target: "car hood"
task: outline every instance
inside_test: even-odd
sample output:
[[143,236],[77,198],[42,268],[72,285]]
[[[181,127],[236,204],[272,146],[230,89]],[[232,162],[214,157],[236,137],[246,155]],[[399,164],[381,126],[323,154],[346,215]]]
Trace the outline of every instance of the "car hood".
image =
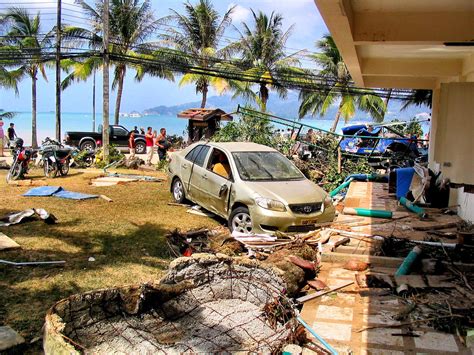
[[284,203],[289,204],[299,204],[323,201],[327,194],[325,191],[311,181],[304,179],[305,180],[293,181],[276,181],[254,182],[246,182],[246,185],[251,189],[254,194],[254,198],[259,196],[261,197],[279,200]]

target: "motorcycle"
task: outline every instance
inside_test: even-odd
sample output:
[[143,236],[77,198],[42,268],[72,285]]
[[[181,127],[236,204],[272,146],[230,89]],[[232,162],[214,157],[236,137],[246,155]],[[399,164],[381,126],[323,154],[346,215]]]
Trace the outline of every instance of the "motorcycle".
[[11,180],[17,180],[24,177],[28,173],[29,169],[29,164],[32,159],[36,158],[37,154],[37,150],[26,148],[24,148],[24,142],[21,138],[17,138],[14,142],[13,151],[13,161],[9,171],[6,178],[7,182]]
[[52,178],[59,176],[57,175],[66,176],[68,173],[71,162],[73,149],[65,147],[59,142],[49,138],[46,138],[42,143],[41,153],[42,157],[41,160],[43,167],[45,177]]

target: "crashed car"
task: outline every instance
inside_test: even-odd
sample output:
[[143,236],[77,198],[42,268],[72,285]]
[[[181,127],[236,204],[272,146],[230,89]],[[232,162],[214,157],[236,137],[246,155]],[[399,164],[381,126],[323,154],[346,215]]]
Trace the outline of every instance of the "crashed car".
[[381,126],[376,128],[363,124],[342,127],[342,131],[344,136],[340,143],[340,148],[343,153],[368,157],[369,164],[375,167],[379,167],[386,168],[390,166],[397,166],[402,167],[413,166],[416,159],[420,159],[422,156],[426,155],[426,151],[418,146],[418,142],[416,138],[407,138],[389,126]]
[[181,203],[187,199],[201,206],[207,210],[226,219],[230,230],[245,233],[271,233],[276,231],[291,232],[300,232],[314,229],[315,224],[332,221],[335,215],[335,209],[328,194],[308,179],[283,155],[273,148],[253,143],[234,142],[228,143],[198,142],[179,152],[171,153],[169,166],[170,190],[176,202]]

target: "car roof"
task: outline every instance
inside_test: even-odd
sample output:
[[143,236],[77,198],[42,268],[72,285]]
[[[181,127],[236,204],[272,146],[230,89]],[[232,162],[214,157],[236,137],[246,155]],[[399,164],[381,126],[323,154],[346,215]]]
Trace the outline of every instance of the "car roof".
[[229,153],[236,152],[275,152],[276,150],[270,147],[263,145],[250,142],[209,142],[208,145],[221,149]]

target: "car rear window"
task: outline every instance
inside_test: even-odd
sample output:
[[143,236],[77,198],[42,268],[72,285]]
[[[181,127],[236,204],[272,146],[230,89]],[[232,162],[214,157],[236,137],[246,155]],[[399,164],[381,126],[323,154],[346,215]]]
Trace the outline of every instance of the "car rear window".
[[186,155],[185,159],[186,159],[200,166],[204,166],[205,159],[210,148],[211,147],[203,145],[199,145],[194,148]]
[[242,180],[251,181],[279,181],[300,180],[305,179],[303,175],[288,159],[278,152],[236,152],[231,155],[233,155],[239,174]]

